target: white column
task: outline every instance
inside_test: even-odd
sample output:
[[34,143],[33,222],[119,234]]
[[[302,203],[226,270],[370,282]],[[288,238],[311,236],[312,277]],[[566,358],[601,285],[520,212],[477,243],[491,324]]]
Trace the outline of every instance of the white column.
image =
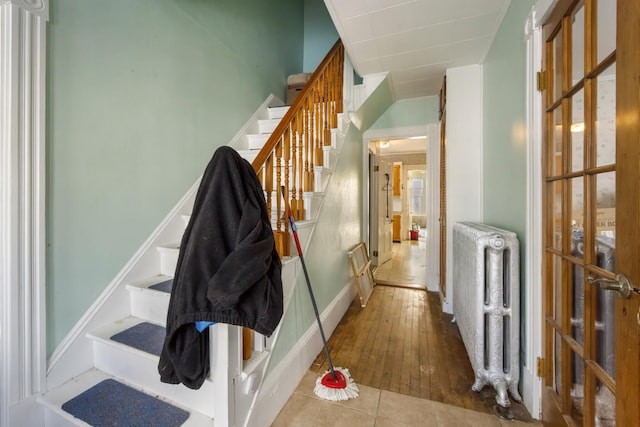
[[44,388],[46,372],[45,309],[45,233],[44,226],[45,196],[44,192],[45,176],[45,90],[46,22],[48,18],[48,0],[0,0],[0,425],[31,425],[39,411],[33,410],[34,399]]

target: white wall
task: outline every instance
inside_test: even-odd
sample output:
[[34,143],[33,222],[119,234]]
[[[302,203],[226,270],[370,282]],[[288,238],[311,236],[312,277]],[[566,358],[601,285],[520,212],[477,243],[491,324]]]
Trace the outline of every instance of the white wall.
[[453,225],[460,221],[482,222],[482,197],[483,133],[482,118],[483,92],[482,65],[472,65],[463,67],[448,69],[446,73],[447,82],[446,119],[446,173],[447,209],[447,235],[446,298],[443,302],[443,311],[453,313],[452,301],[454,289],[452,281],[454,264],[452,235]]

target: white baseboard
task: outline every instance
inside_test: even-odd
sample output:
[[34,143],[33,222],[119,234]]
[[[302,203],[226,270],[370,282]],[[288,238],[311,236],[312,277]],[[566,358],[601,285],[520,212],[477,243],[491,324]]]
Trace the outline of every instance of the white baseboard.
[[[248,423],[251,426],[269,426],[275,419],[288,400],[322,348],[322,341],[317,324],[314,322],[265,380]],[[320,317],[327,338],[331,335],[348,309],[356,294],[356,288],[351,280],[338,294],[322,313]]]

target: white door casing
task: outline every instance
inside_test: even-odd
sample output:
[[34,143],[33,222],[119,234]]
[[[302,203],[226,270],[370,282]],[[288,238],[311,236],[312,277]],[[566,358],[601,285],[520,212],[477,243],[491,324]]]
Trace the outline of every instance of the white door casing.
[[45,92],[46,70],[46,25],[48,18],[48,0],[0,0],[0,425],[41,425],[37,417],[41,411],[33,410],[36,396],[44,390],[46,371],[45,306]]

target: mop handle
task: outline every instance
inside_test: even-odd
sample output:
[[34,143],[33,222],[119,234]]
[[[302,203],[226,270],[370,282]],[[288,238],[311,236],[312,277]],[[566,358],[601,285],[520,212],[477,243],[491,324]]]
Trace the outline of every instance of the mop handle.
[[311,285],[308,273],[304,259],[300,242],[298,236],[292,212],[285,194],[285,187],[281,186],[282,195],[285,201],[285,205],[287,212],[287,214],[296,245],[297,250],[299,255],[306,281],[307,286],[312,303],[316,319],[322,339],[324,349],[328,362],[331,374],[334,380],[337,380],[337,376],[333,364],[328,347],[324,332],[320,319],[316,301],[314,295]]

